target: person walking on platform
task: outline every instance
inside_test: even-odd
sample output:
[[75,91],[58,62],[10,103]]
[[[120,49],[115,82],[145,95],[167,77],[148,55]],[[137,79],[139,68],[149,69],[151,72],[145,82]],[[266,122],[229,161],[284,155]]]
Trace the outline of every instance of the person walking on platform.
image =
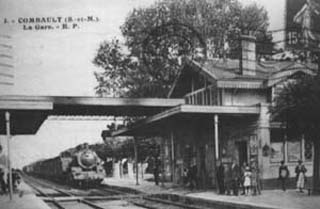
[[13,169],[12,173],[13,185],[13,189],[16,190],[17,190],[19,185],[21,181],[21,178],[17,170]]
[[155,157],[154,160],[154,167],[153,171],[154,177],[155,185],[159,185],[159,179],[160,167],[161,163],[159,157]]
[[219,194],[224,194],[225,192],[224,177],[224,166],[221,161],[218,161],[217,168],[217,180],[219,192]]
[[192,163],[192,164],[189,170],[188,169],[188,173],[189,185],[191,190],[195,189],[197,186],[197,168],[196,163]]
[[286,180],[288,179],[289,175],[289,171],[287,166],[285,165],[283,160],[282,159],[281,164],[279,168],[279,179],[281,182],[281,186],[283,191],[286,191]]
[[3,169],[1,167],[0,169],[0,182],[1,192],[2,194],[6,194],[6,188],[5,177],[5,173]]
[[299,159],[298,164],[295,169],[296,176],[296,180],[297,184],[296,183],[297,191],[303,192],[303,190],[305,182],[305,174],[307,171],[307,170],[304,165],[303,166],[301,159],[300,161]]
[[189,169],[185,168],[183,170],[183,175],[182,178],[184,187],[185,186],[187,186],[189,182],[188,177],[188,170]]
[[233,195],[239,196],[238,195],[239,183],[240,173],[240,169],[238,165],[235,161],[234,159],[231,166],[231,171],[232,187]]
[[231,170],[231,166],[230,164],[225,167],[224,177],[225,177],[224,179],[225,191],[227,195],[230,195],[231,194],[232,182]]
[[252,161],[251,164],[251,183],[252,191],[252,195],[258,195],[256,194],[260,195],[261,194],[260,177],[260,172],[258,166],[257,161]]
[[241,195],[245,195],[244,179],[244,175],[246,167],[248,166],[246,162],[244,162],[241,168],[240,173],[240,187],[242,188],[242,192]]

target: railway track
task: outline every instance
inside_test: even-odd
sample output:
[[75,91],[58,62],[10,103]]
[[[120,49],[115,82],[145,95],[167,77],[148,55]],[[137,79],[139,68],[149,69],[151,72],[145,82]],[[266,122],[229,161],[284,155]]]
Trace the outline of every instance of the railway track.
[[124,191],[117,188],[102,186],[93,189],[81,190],[50,182],[46,180],[41,180],[26,176],[24,178],[26,183],[32,187],[37,195],[41,198],[53,209],[93,209],[103,209],[126,208],[139,209],[143,208],[154,209],[204,209],[209,208],[181,202],[159,198],[152,195],[131,191],[133,192]]
[[80,196],[76,196],[73,194],[62,189],[56,187],[52,185],[49,185],[45,182],[40,181],[32,178],[24,178],[27,184],[29,184],[33,189],[38,197],[42,198],[51,208],[56,209],[61,209],[78,208],[85,209],[90,208],[101,209],[105,209],[85,198],[87,197]]
[[[134,197],[128,200],[128,201],[137,206],[139,206],[143,208],[154,209],[165,209],[163,208],[170,209],[205,209],[210,208],[212,209],[212,207],[198,206],[193,204],[193,205],[185,203],[179,202],[180,201],[167,200],[160,198],[155,197],[151,195],[145,194],[141,194],[137,196],[131,196]],[[128,195],[128,192],[121,191],[114,188],[110,188],[102,187],[102,190],[109,192],[112,192],[117,193],[124,196]]]

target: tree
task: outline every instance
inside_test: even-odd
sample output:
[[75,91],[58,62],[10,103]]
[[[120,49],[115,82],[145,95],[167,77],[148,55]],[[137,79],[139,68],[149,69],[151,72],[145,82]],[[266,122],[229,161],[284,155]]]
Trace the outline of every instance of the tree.
[[310,75],[297,80],[296,82],[287,84],[279,95],[275,98],[274,105],[270,109],[272,116],[276,119],[286,124],[286,134],[290,136],[297,137],[304,136],[306,140],[312,140],[314,147],[314,157],[313,163],[314,167],[313,172],[313,190],[319,192],[320,180],[319,166],[320,166],[320,127],[320,77],[318,76],[311,77]]
[[206,59],[207,53],[217,57],[223,57],[226,53],[230,57],[235,58],[239,57],[239,36],[243,33],[251,31],[256,34],[259,42],[257,51],[262,52],[261,48],[266,48],[265,42],[270,42],[270,37],[267,36],[268,18],[266,10],[254,4],[244,7],[236,0],[218,0],[214,1],[204,0],[162,0],[149,7],[134,9],[127,17],[125,22],[120,28],[126,41],[122,46],[119,41],[103,42],[100,46],[93,63],[104,71],[94,73],[99,84],[95,91],[100,95],[110,95],[136,97],[166,97],[182,65],[182,57],[186,56],[200,62]]
[[[103,131],[101,136],[102,136],[104,143],[103,147],[100,143],[96,149],[94,146],[92,147],[97,153],[100,157],[99,153],[108,157],[112,157],[118,160],[124,158],[129,158],[134,159],[134,141],[132,137],[111,137],[111,132],[115,131],[123,126],[116,126],[114,122],[107,126],[108,130]],[[138,156],[138,162],[144,162],[153,156],[159,155],[160,145],[159,140],[152,138],[140,138],[136,140],[137,144]]]

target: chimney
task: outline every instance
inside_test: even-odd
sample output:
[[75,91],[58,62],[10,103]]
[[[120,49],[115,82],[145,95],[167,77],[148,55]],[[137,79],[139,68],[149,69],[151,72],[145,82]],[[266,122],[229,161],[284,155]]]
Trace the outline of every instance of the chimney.
[[241,46],[242,52],[241,50],[240,71],[241,75],[252,76],[256,75],[256,39],[254,36],[242,35],[241,38]]

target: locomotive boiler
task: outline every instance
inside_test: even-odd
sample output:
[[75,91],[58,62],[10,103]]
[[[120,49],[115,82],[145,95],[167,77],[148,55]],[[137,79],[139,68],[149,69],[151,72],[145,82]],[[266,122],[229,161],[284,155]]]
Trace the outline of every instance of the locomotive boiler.
[[69,178],[72,183],[80,185],[87,184],[94,184],[92,185],[98,184],[104,179],[105,175],[105,171],[103,167],[103,163],[101,159],[97,156],[95,152],[89,149],[84,149],[77,153],[75,157],[76,159],[72,160],[77,163],[71,163],[70,170],[71,170]]

